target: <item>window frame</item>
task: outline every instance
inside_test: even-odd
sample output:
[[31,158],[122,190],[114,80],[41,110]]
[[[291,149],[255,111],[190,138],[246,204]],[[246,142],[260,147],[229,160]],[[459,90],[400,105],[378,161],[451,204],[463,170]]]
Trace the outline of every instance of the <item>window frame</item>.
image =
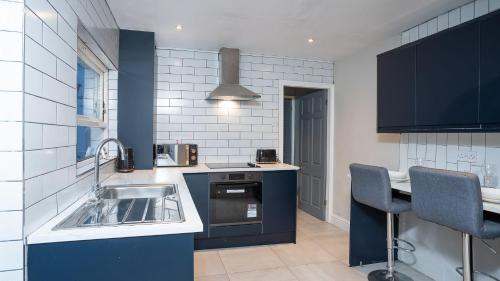
[[108,70],[106,67],[97,57],[85,44],[81,39],[78,39],[78,48],[77,52],[78,58],[84,62],[88,66],[97,73],[99,74],[100,85],[99,90],[99,96],[101,103],[100,115],[98,118],[94,118],[82,115],[77,114],[77,126],[89,127],[106,129],[108,127],[106,115],[107,114],[106,105],[106,98],[105,89],[107,89],[107,84]]
[[[108,101],[109,95],[108,91],[109,87],[109,70],[105,65],[90,49],[80,38],[78,38],[77,53],[78,58],[82,61],[99,75],[100,84],[99,89],[99,95],[101,107],[99,119],[77,114],[77,127],[85,127],[102,129],[106,131],[105,134],[109,133]],[[79,176],[84,174],[93,168],[93,164],[96,156],[90,156],[88,157],[77,161],[77,175]],[[107,163],[113,159],[104,159],[103,163]]]

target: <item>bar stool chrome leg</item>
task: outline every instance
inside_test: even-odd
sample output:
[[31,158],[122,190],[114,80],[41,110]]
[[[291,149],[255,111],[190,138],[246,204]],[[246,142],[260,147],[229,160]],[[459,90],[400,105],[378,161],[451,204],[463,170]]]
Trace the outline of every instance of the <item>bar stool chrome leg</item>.
[[472,281],[473,279],[473,261],[472,238],[469,234],[465,233],[462,234],[463,238],[462,240],[463,244],[463,268],[463,280],[466,281]]
[[394,247],[394,215],[390,213],[387,213],[387,254],[388,258],[387,265],[387,270],[377,270],[369,273],[368,278],[369,281],[413,281],[413,279],[406,275],[399,272],[395,271]]
[[[463,277],[463,281],[471,281],[475,280],[474,274],[481,275],[495,281],[500,281],[499,279],[489,274],[475,270],[473,266],[473,238],[470,234],[462,233],[463,253],[462,251],[463,265],[464,266],[456,268],[457,273]],[[489,245],[485,242],[481,240],[495,255],[496,251]]]

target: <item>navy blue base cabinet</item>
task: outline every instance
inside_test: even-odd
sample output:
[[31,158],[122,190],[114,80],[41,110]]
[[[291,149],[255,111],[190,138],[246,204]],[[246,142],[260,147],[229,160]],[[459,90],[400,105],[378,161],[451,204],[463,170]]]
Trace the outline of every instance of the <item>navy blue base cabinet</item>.
[[[351,211],[349,247],[349,266],[356,266],[383,262],[387,262],[387,215],[385,212],[363,204],[356,201],[351,194]],[[398,237],[399,231],[399,221],[398,216],[394,216],[394,237]],[[396,193],[396,195],[409,201],[411,198],[408,194]],[[398,251],[396,248],[394,253],[396,261],[398,258]]]
[[124,281],[194,281],[193,251],[194,251],[193,234],[179,234],[175,235],[153,236],[94,240],[28,245],[28,280],[33,281],[106,281],[115,280]]
[[233,225],[227,226],[210,226],[209,213],[209,193],[208,174],[185,174],[184,176],[194,202],[204,225],[204,232],[195,234],[195,249],[206,249],[247,246],[283,243],[296,243],[296,219],[297,199],[296,171],[268,171],[263,172],[262,195],[262,224]]
[[184,174],[184,177],[191,194],[191,196],[199,214],[203,224],[203,232],[193,234],[195,239],[199,239],[208,238],[208,228],[209,206],[209,193],[208,178],[208,174],[204,173],[196,173],[194,174]]

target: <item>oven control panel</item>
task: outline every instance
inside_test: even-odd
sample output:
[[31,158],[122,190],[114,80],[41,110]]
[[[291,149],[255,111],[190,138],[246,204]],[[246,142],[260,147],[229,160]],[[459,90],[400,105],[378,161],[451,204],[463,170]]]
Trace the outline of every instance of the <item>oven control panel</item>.
[[262,181],[262,172],[225,172],[223,173],[209,173],[209,182],[229,182],[250,181],[258,181],[258,182]]

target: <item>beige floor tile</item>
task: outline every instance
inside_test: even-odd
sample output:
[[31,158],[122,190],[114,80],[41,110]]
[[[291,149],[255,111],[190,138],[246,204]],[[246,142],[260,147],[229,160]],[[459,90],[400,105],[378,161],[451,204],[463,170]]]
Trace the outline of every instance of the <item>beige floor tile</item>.
[[347,234],[343,234],[345,235],[330,237],[331,238],[312,239],[312,241],[325,250],[332,256],[337,260],[344,260],[348,259],[349,255],[349,238]]
[[229,277],[228,276],[224,274],[225,275],[219,275],[203,276],[197,277],[196,276],[195,281],[230,281]]
[[311,223],[299,226],[301,232],[309,238],[312,239],[330,237],[342,235],[344,235],[346,232],[335,226],[331,224],[324,222],[314,222],[316,223]]
[[314,217],[308,214],[301,210],[298,210],[297,213],[297,222],[299,225],[311,223],[321,222],[321,221]]
[[282,268],[269,269],[256,271],[244,272],[230,274],[230,280],[233,281],[295,281],[297,280],[288,268],[284,267],[280,267]]
[[296,239],[297,241],[302,240],[309,240],[309,237],[301,230],[300,225],[297,229],[296,234]]
[[251,271],[261,270],[280,267],[284,266],[283,262],[279,258],[269,247],[249,247],[245,248],[222,250],[219,252],[223,263],[228,273],[233,273]]
[[329,253],[324,250],[319,246],[313,242],[309,240],[305,240],[303,241],[298,241],[297,244],[290,244],[278,245],[271,247],[271,248],[279,257],[286,265],[290,266],[301,265],[305,264],[326,262],[336,260]]
[[313,264],[297,266],[290,268],[293,273],[299,281],[364,281],[366,280],[366,276],[338,262],[328,262],[330,263]]
[[200,276],[217,275],[226,273],[224,266],[220,258],[218,251],[196,251],[194,254],[194,260],[195,276]]

